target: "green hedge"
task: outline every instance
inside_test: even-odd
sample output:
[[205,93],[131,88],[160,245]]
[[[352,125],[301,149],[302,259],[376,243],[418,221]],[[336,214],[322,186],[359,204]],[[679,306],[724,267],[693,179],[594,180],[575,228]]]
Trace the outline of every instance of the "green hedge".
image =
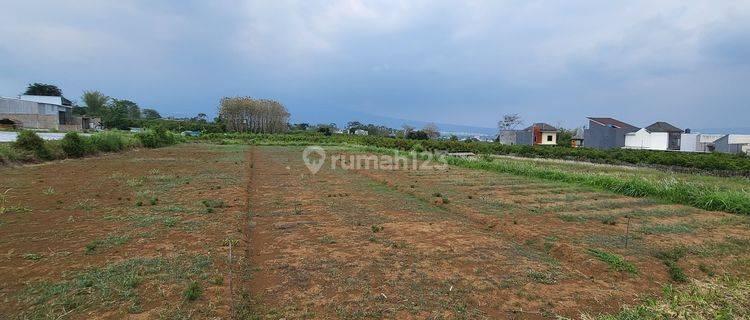
[[148,130],[135,135],[129,133],[116,131],[110,131],[95,133],[89,136],[85,136],[76,132],[70,132],[65,135],[62,140],[52,141],[45,141],[33,131],[28,130],[20,132],[17,141],[11,144],[0,144],[0,165],[19,162],[36,162],[69,158],[76,158],[108,152],[116,152],[141,147],[157,148],[177,143],[183,140],[180,136],[169,131],[161,130]]

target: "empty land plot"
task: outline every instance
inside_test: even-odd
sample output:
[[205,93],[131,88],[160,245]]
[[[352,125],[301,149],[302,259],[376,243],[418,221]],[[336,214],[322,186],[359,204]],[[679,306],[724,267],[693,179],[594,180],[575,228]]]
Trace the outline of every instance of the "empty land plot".
[[[430,318],[434,319],[551,318],[617,312],[622,305],[637,305],[647,297],[660,295],[665,284],[679,288],[694,279],[711,283],[723,275],[747,278],[750,273],[750,217],[707,211],[640,198],[632,198],[575,185],[458,167],[436,170],[346,170],[326,163],[317,174],[311,174],[302,161],[302,147],[219,146],[190,144],[161,149],[135,151],[103,157],[1,169],[4,213],[0,217],[0,302],[0,318],[223,318],[262,319],[333,318]],[[233,246],[232,264],[228,263],[229,244]]]
[[638,304],[645,297],[659,295],[663,286],[693,279],[708,280],[720,274],[745,277],[750,273],[748,217],[661,203],[650,199],[626,197],[573,185],[453,167],[443,170],[356,170],[332,169],[329,162],[314,176],[302,163],[302,148],[259,147],[255,148],[249,191],[252,226],[248,231],[251,245],[244,285],[245,315],[278,318],[547,318],[616,312],[621,306]]
[[0,318],[20,319],[159,318],[198,318],[225,317],[229,315],[228,267],[226,262],[229,240],[242,246],[240,228],[246,212],[245,147],[182,145],[163,149],[141,150],[92,158],[18,167],[7,167],[0,170],[0,188],[5,191],[7,212],[0,216]]

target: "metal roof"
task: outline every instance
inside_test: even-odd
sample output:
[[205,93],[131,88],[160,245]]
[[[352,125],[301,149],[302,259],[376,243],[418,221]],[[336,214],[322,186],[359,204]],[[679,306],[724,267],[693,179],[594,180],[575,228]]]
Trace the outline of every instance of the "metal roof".
[[650,125],[644,128],[650,132],[683,132],[683,130],[672,125],[666,122],[654,122],[656,123]]
[[587,118],[602,125],[611,127],[620,128],[638,129],[638,128],[634,126],[624,122],[617,120],[613,118],[605,117],[589,117]]
[[550,125],[545,123],[534,123],[534,124],[524,129],[524,131],[531,131],[534,126],[536,126],[540,128],[540,131],[547,132],[552,132],[552,131],[556,132],[559,130],[553,126]]

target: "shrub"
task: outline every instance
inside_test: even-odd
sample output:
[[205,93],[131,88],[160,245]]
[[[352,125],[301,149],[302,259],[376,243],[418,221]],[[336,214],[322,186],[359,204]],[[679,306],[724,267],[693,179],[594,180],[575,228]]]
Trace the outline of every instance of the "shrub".
[[173,133],[165,130],[161,128],[157,128],[153,130],[147,130],[136,135],[137,138],[141,143],[144,147],[151,148],[157,148],[172,145],[180,141],[180,137]]
[[202,295],[203,291],[203,290],[198,282],[194,281],[189,284],[187,288],[184,292],[183,295],[187,300],[192,301],[196,300]]
[[91,144],[92,144],[94,149],[101,152],[116,152],[125,149],[126,142],[122,134],[114,132],[108,131],[110,132],[105,132],[94,134],[90,137]]
[[9,144],[0,144],[0,165],[9,164],[7,163],[16,162],[22,160],[24,156],[18,149],[14,148]]
[[85,156],[89,150],[86,139],[80,135],[76,132],[67,132],[61,141],[61,146],[65,154],[69,157],[77,158]]
[[48,151],[45,147],[45,141],[40,137],[34,131],[28,130],[23,131],[19,132],[16,142],[14,144],[15,147],[19,149],[31,152],[36,156],[41,159],[50,159],[50,155]]

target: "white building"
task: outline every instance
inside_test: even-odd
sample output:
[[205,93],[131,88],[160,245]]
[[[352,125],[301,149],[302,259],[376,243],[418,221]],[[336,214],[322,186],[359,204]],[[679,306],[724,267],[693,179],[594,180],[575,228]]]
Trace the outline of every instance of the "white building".
[[642,128],[635,132],[627,133],[625,137],[625,144],[624,148],[631,149],[660,150],[668,150],[669,140],[669,133],[665,132],[651,132],[645,128]]
[[716,152],[739,154],[740,153],[750,154],[750,135],[728,134],[714,141],[714,147]]
[[680,151],[691,152],[709,152],[714,151],[714,142],[724,136],[724,134],[714,134],[692,133],[683,133],[680,140],[681,142]]

